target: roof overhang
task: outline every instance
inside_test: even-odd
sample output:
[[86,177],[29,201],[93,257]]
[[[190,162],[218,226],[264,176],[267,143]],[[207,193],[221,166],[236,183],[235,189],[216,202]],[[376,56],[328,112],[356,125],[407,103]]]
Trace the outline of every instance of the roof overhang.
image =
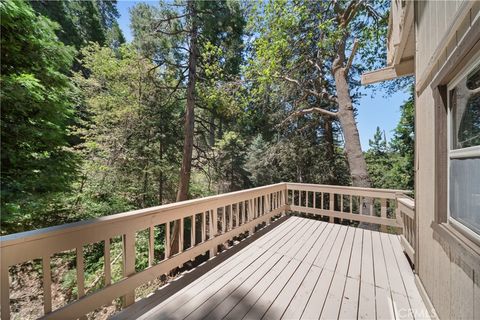
[[389,22],[387,41],[387,67],[378,70],[372,71],[362,74],[361,81],[364,85],[393,79],[400,77],[414,74],[414,55],[415,51],[414,30],[414,18],[413,1],[392,0]]

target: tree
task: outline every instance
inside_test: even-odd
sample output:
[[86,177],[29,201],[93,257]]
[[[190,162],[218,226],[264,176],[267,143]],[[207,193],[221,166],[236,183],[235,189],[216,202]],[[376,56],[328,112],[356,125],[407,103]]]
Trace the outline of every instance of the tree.
[[118,27],[117,18],[120,16],[116,7],[118,1],[106,0],[82,1],[40,1],[30,0],[30,3],[34,10],[60,24],[60,27],[56,31],[59,38],[65,44],[74,46],[78,50],[85,46],[90,42],[96,42],[102,45],[106,44],[111,45],[118,41],[123,44],[124,40],[123,35]]
[[75,79],[85,101],[89,121],[79,130],[84,141],[79,148],[84,159],[83,177],[78,194],[82,199],[77,201],[76,211],[95,216],[127,210],[131,208],[141,208],[175,201],[173,185],[177,183],[176,173],[178,169],[179,145],[176,140],[180,134],[178,117],[181,110],[181,104],[162,104],[163,90],[156,88],[160,81],[154,73],[148,73],[155,67],[150,61],[139,54],[132,45],[123,45],[116,49],[105,47],[93,43],[82,50],[82,64],[91,72],[87,78],[81,73],[77,73]]
[[[195,109],[198,105],[199,99],[198,82],[205,71],[202,61],[205,46],[209,44],[218,45],[230,41],[228,37],[231,32],[221,21],[229,21],[232,12],[238,9],[238,5],[225,1],[213,1],[197,2],[190,0],[184,3],[170,4],[162,2],[158,8],[143,4],[137,5],[132,11],[132,23],[136,44],[143,53],[155,63],[157,69],[164,73],[161,76],[172,80],[173,84],[163,85],[162,88],[170,92],[166,95],[176,100],[185,100],[183,152],[178,186],[177,201],[182,201],[188,198],[194,146],[195,124]],[[176,222],[172,234],[173,239],[171,251],[173,255],[178,248],[179,226]],[[222,68],[232,68],[232,64],[225,63]],[[231,59],[225,59],[227,63]]]
[[[2,85],[1,106],[1,134],[2,164],[1,168],[2,220],[2,227],[11,231],[20,231],[24,228],[29,228],[28,223],[34,223],[42,213],[42,209],[35,206],[35,199],[42,199],[47,202],[52,194],[68,190],[77,170],[77,159],[69,147],[68,138],[70,134],[69,123],[72,123],[74,115],[73,104],[73,89],[70,79],[66,76],[72,65],[75,50],[59,41],[55,33],[58,29],[58,25],[50,20],[34,12],[27,2],[16,0],[1,2],[1,81]],[[26,223],[22,216],[29,219]]]
[[387,147],[387,143],[384,131],[381,131],[377,125],[376,131],[374,135],[373,140],[369,140],[369,150],[365,154],[365,158],[368,165],[369,176],[371,176],[372,186],[378,188],[388,188],[385,186],[389,183],[391,176],[387,173],[389,173],[392,167],[391,158],[392,154]]
[[244,189],[250,186],[249,174],[245,169],[247,153],[247,149],[244,142],[237,133],[231,131],[225,133],[221,139],[217,141],[214,148],[215,156],[215,173],[219,193],[230,192]]
[[365,154],[365,156],[368,167],[369,174],[372,180],[372,186],[376,188],[384,188],[414,190],[414,93],[413,86],[410,90],[410,95],[407,101],[400,107],[401,111],[401,117],[394,131],[394,136],[388,145],[384,135],[378,127],[373,140],[369,140],[370,148]]
[[289,86],[293,102],[289,107],[291,111],[286,122],[299,117],[309,117],[313,114],[321,115],[327,121],[338,121],[342,130],[344,139],[344,146],[353,186],[370,187],[370,182],[364,157],[361,149],[358,131],[356,126],[354,105],[355,95],[352,91],[352,86],[357,83],[353,77],[364,69],[353,62],[358,51],[365,68],[379,63],[380,58],[384,57],[383,43],[374,39],[381,39],[386,30],[386,15],[380,16],[386,9],[386,2],[373,3],[362,1],[295,1],[277,0],[259,6],[253,19],[253,29],[260,33],[254,42],[255,58],[252,62],[254,75],[269,86]]

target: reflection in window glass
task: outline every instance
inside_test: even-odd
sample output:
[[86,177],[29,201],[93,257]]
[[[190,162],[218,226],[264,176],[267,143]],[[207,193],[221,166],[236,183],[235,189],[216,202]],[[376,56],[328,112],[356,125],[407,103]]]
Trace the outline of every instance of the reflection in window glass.
[[450,215],[451,217],[480,236],[480,159],[470,159],[450,159]]
[[480,66],[473,71],[460,81],[450,93],[450,103],[452,110],[453,117],[452,121],[453,141],[451,148],[456,149],[471,147],[480,145]]

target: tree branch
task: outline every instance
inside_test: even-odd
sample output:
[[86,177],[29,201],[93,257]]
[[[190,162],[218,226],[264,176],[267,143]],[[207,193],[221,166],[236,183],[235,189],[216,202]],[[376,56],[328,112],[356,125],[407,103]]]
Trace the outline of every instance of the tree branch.
[[289,122],[294,119],[306,114],[316,113],[328,117],[336,118],[337,116],[337,112],[335,112],[329,111],[321,108],[315,107],[311,107],[313,108],[304,109],[296,111],[289,115],[285,120],[281,122],[279,126],[283,126],[287,122]]
[[318,98],[324,99],[336,103],[337,101],[336,97],[332,95],[325,91],[320,92],[313,90],[305,88],[302,85],[298,80],[290,78],[287,76],[283,76],[279,77],[289,82],[296,84],[301,90],[314,96]]
[[345,71],[347,74],[353,62],[354,57],[356,53],[358,46],[358,40],[356,39],[355,38],[352,50],[348,60],[345,69]]

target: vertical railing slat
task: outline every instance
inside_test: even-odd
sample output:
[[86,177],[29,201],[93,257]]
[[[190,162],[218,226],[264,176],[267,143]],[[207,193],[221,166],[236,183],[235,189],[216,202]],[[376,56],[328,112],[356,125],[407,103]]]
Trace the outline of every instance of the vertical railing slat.
[[191,218],[191,247],[194,247],[196,243],[196,214],[193,214]]
[[85,280],[84,277],[84,263],[83,250],[83,246],[81,247],[77,247],[76,250],[76,265],[77,285],[77,294],[78,298],[81,298],[85,293],[84,284]]
[[202,222],[201,228],[202,242],[206,241],[206,211],[202,212],[202,218],[201,216]]
[[181,253],[183,252],[184,246],[184,218],[182,217],[179,222],[180,222],[180,230],[178,245],[178,252]]
[[224,206],[222,210],[222,233],[225,233],[226,229],[226,208],[228,207]]
[[[123,276],[128,277],[134,274],[135,272],[135,232],[130,232],[123,235]],[[126,307],[134,303],[135,299],[135,289],[129,292],[123,296],[123,307]]]
[[149,236],[148,255],[148,263],[149,267],[153,266],[154,260],[154,226],[150,226],[149,229]]
[[52,304],[51,283],[51,271],[50,256],[44,256],[42,259],[42,276],[43,280],[44,302],[44,313],[45,315],[51,312],[52,310]]
[[165,225],[165,259],[167,259],[169,258],[171,254],[170,245],[171,236],[170,235],[170,222],[167,222]]
[[110,238],[108,238],[104,240],[104,266],[105,282],[105,286],[107,286],[111,284],[111,267],[110,248]]
[[10,291],[9,270],[9,266],[6,262],[6,259],[2,257],[0,261],[1,266],[0,271],[0,283],[1,309],[1,319],[10,320],[10,299],[9,295]]
[[238,228],[240,225],[240,212],[239,214],[240,208],[240,202],[236,202],[238,203],[235,206],[235,226]]
[[[333,212],[334,210],[334,193],[329,193],[329,210]],[[329,222],[332,223],[334,222],[334,219],[331,215],[329,218]]]

